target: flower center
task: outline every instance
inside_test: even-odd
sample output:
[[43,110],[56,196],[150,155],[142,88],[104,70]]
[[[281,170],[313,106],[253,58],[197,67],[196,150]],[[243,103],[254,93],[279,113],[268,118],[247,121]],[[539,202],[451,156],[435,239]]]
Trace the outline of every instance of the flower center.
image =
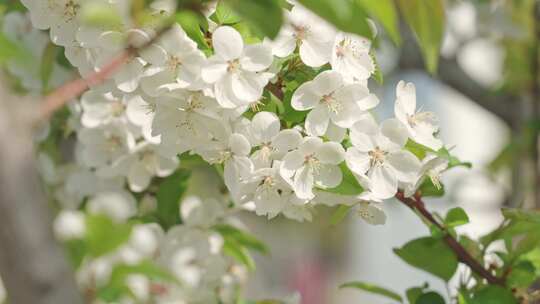
[[114,151],[121,147],[122,141],[120,137],[115,135],[112,135],[108,137],[107,142],[107,149],[110,151]]
[[322,104],[326,105],[329,111],[337,114],[342,108],[342,106],[340,102],[339,102],[334,98],[332,93],[330,94],[323,95],[320,101]]
[[387,152],[383,150],[378,147],[374,147],[376,148],[368,152],[368,156],[369,155],[371,159],[370,162],[372,167],[376,165],[381,165],[384,163]]
[[80,5],[74,1],[72,0],[70,0],[66,2],[64,6],[64,15],[66,18],[66,20],[70,20],[76,17],[78,11],[80,7]]
[[271,176],[266,176],[261,182],[259,186],[260,188],[261,186],[263,190],[267,191],[272,189],[275,185],[276,184],[274,178]]
[[228,61],[228,63],[227,72],[232,73],[237,72],[240,66],[240,63],[238,59],[234,59],[236,60],[232,60]]
[[118,117],[122,115],[125,111],[126,110],[126,106],[120,101],[117,100],[117,101],[112,102],[111,107],[111,112],[114,117]]
[[176,70],[180,65],[181,67],[182,63],[179,57],[174,55],[169,55],[169,57],[166,64],[172,70]]
[[436,119],[435,115],[431,112],[417,112],[417,113],[410,115],[407,116],[407,122],[413,127],[417,126],[418,124],[425,123],[431,124],[435,122],[437,120]]
[[219,154],[217,161],[217,163],[222,163],[228,160],[232,157],[232,152],[228,149],[226,150],[220,151]]
[[188,105],[185,109],[186,112],[194,112],[195,110],[204,108],[204,106],[202,102],[200,100],[200,93],[193,93],[195,94],[191,94],[188,98]]
[[310,32],[310,30],[308,26],[304,25],[295,25],[293,24],[292,26],[294,30],[294,35],[295,39],[299,42],[306,39]]
[[273,150],[270,144],[271,143],[263,143],[261,146],[260,150],[261,158],[266,161],[267,160],[269,159]]
[[369,220],[374,218],[374,215],[368,211],[368,209],[369,203],[365,202],[360,202],[361,208],[358,209],[358,213],[360,217],[364,219]]
[[311,170],[315,172],[318,172],[320,168],[321,165],[319,160],[312,154],[308,154],[310,155],[306,155],[304,159],[304,165],[308,167]]

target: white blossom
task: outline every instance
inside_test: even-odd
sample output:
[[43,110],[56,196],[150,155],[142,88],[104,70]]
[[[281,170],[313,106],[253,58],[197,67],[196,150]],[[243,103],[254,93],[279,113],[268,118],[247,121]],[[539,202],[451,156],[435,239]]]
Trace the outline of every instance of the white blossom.
[[202,78],[208,83],[213,85],[215,96],[219,104],[225,108],[233,108],[255,102],[262,96],[263,89],[270,77],[270,73],[263,73],[264,70],[269,67],[272,62],[273,58],[269,49],[263,44],[244,45],[241,35],[234,28],[227,26],[218,27],[213,33],[212,40],[215,54],[209,58],[207,64],[202,71]]
[[416,111],[416,90],[414,84],[401,81],[397,84],[396,92],[397,98],[395,104],[395,115],[406,127],[411,138],[412,139],[421,144],[436,150],[442,147],[442,142],[433,135],[438,131],[437,119],[433,112]]
[[379,127],[370,114],[364,116],[352,126],[350,136],[351,141],[353,146],[347,150],[346,157],[347,164],[351,171],[359,175],[363,176],[367,175],[369,182],[369,189],[376,198],[385,199],[394,196],[398,189],[398,181],[409,182],[414,179],[416,174],[420,168],[420,161],[410,152],[403,149],[407,139],[407,131],[400,122],[394,119],[390,119],[383,122]]
[[305,124],[307,132],[314,136],[321,136],[325,134],[328,128],[330,121],[339,127],[348,128],[355,122],[362,113],[375,107],[378,103],[378,99],[372,97],[366,87],[360,84],[345,84],[342,77],[339,73],[332,71],[325,71],[320,74],[312,81],[302,84],[295,92],[290,103],[295,110],[311,110],[307,116]]
[[278,36],[272,43],[272,50],[274,55],[280,57],[285,57],[291,54],[298,45],[301,60],[308,66],[313,67],[319,67],[330,61],[331,53],[335,35],[335,31],[329,24],[300,5],[295,5],[290,12],[285,11],[286,21],[282,27]]
[[280,167],[280,175],[291,185],[299,199],[310,199],[314,198],[313,189],[314,186],[325,188],[332,188],[338,186],[341,182],[342,178],[342,174],[340,169],[337,165],[343,161],[345,152],[340,144],[332,142],[323,142],[320,138],[314,137],[305,137],[297,149],[287,153],[284,157]]

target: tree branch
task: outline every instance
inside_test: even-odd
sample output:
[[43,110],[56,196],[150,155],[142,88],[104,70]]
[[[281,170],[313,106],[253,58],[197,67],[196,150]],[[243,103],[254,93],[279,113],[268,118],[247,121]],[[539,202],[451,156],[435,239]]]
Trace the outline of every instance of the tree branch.
[[84,78],[79,78],[64,84],[46,96],[40,107],[39,113],[40,111],[39,119],[42,121],[47,119],[56,111],[73,99],[79,96],[92,86],[102,83],[133,57],[137,55],[138,52],[150,46],[166,32],[171,28],[172,23],[159,29],[153,37],[142,45],[137,47],[133,46],[129,46],[98,71],[91,74]]
[[505,284],[505,280],[495,276],[489,271],[482,266],[479,262],[475,260],[457,240],[449,234],[444,226],[436,220],[434,216],[427,210],[420,196],[417,196],[413,199],[404,196],[403,192],[398,192],[395,197],[414,211],[418,211],[425,219],[445,233],[444,240],[448,246],[456,255],[461,263],[465,264],[474,272],[488,281],[489,283],[504,286]]

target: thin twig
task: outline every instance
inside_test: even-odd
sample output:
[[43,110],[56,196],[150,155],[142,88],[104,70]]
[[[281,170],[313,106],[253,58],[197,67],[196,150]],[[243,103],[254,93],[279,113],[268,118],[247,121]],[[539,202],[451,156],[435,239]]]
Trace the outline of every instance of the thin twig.
[[418,211],[425,219],[445,233],[444,240],[451,250],[454,251],[460,262],[469,266],[471,270],[485,279],[491,284],[505,286],[505,280],[495,276],[481,265],[476,259],[469,254],[466,250],[451,234],[447,233],[446,229],[425,207],[424,203],[419,195],[415,196],[415,198],[405,197],[402,192],[397,192],[396,198],[413,210]]
[[47,120],[51,115],[73,99],[79,96],[92,86],[102,83],[117,71],[121,67],[140,51],[150,46],[172,27],[172,23],[159,29],[153,37],[142,45],[137,47],[131,46],[128,47],[110,61],[98,71],[91,74],[84,78],[79,78],[64,84],[46,96],[44,100],[41,104],[39,119],[40,121]]

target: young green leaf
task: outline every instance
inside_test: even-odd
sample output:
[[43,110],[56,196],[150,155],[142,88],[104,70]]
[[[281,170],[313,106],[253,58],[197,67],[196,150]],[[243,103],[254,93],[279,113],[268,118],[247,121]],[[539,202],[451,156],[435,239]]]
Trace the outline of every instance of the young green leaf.
[[277,0],[227,0],[227,4],[240,16],[246,21],[256,28],[262,33],[272,39],[276,37],[280,29],[283,22],[283,14],[281,6]]
[[399,31],[398,24],[399,20],[395,5],[393,0],[379,0],[375,1],[371,0],[357,0],[365,9],[368,13],[371,16],[378,21],[379,21],[386,31],[388,35],[393,41],[398,46],[401,42],[401,37]]
[[255,270],[255,263],[252,258],[247,249],[233,240],[229,239],[226,239],[223,245],[223,253],[233,258],[247,267],[251,271]]
[[86,243],[89,254],[95,257],[99,257],[112,251],[119,247],[129,239],[131,232],[131,226],[128,224],[116,223],[108,217],[103,215],[87,215],[86,220]]
[[354,0],[334,0],[330,1],[320,0],[299,0],[299,2],[307,8],[336,26],[339,29],[343,31],[357,34],[371,39],[373,35],[367,20],[368,15],[364,7]]
[[419,296],[414,303],[417,304],[445,304],[444,298],[439,294],[437,292],[431,291],[430,291]]
[[222,235],[225,240],[230,239],[243,246],[266,254],[268,250],[267,246],[252,235],[237,228],[230,225],[222,224],[218,224],[212,228],[217,231]]
[[512,292],[502,287],[495,285],[488,285],[475,294],[470,304],[518,304],[517,300],[513,296]]
[[181,26],[189,37],[195,41],[200,49],[204,51],[210,49],[207,42],[201,29],[201,22],[206,20],[204,16],[200,16],[190,11],[181,11],[176,14],[176,20]]
[[396,0],[404,17],[416,36],[423,54],[427,69],[432,73],[436,73],[438,63],[439,53],[444,33],[445,18],[444,5],[443,0]]
[[324,191],[338,194],[347,195],[356,195],[362,193],[364,190],[362,186],[358,182],[356,178],[344,162],[339,166],[342,173],[343,178],[341,184],[334,188],[322,189]]
[[43,91],[46,92],[48,88],[49,79],[52,74],[57,55],[59,48],[50,41],[45,48],[43,55],[41,59],[40,70],[40,74],[42,85]]
[[342,205],[340,205],[332,215],[330,221],[331,225],[337,225],[337,224],[341,223],[351,210],[352,206]]
[[349,282],[341,285],[340,288],[354,288],[363,290],[372,293],[384,296],[392,299],[401,303],[403,302],[403,300],[401,296],[395,292],[392,291],[382,287],[367,283],[363,282],[356,281],[352,282]]
[[180,169],[170,176],[162,180],[159,186],[156,197],[157,199],[157,215],[163,227],[167,229],[172,226],[181,223],[179,208],[180,210],[180,201],[187,188],[190,174],[190,171],[185,169]]
[[469,219],[467,215],[463,209],[459,207],[456,207],[450,210],[449,210],[444,221],[447,227],[455,227],[463,225],[469,223]]
[[540,212],[536,211],[519,209],[506,208],[502,208],[501,211],[504,217],[508,219],[513,219],[513,220],[529,222],[534,223],[540,223]]
[[417,302],[415,301],[422,295],[424,291],[428,286],[423,286],[419,287],[416,287],[410,288],[406,290],[406,296],[409,304],[413,304]]
[[419,190],[423,197],[440,197],[444,196],[445,192],[445,189],[443,184],[439,185],[441,186],[439,187],[434,184],[433,183],[431,179],[427,178],[422,182],[422,183],[419,188],[418,190]]
[[433,274],[438,277],[446,281],[450,279],[456,271],[458,264],[457,258],[453,251],[446,245],[443,240],[430,237],[424,237],[410,241],[401,248],[394,249],[394,251],[399,257],[412,266],[416,267]]

